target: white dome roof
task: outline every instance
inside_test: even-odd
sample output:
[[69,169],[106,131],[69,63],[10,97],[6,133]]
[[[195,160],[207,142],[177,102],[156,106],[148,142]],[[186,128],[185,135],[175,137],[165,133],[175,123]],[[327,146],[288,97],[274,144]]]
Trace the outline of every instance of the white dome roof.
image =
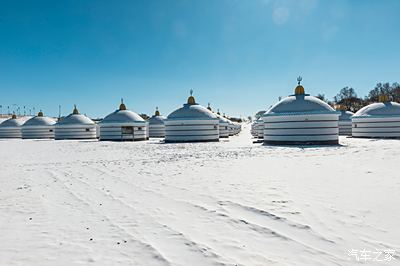
[[148,119],[150,125],[155,125],[164,124],[165,117],[161,115],[155,116],[157,115],[153,115],[150,119],[149,117],[149,121]]
[[148,119],[149,125],[162,125],[164,124],[164,120],[166,119],[165,117],[161,115],[158,109],[158,107],[156,107],[156,110],[154,115]]
[[22,119],[16,118],[10,118],[6,120],[0,124],[0,127],[19,127],[23,125],[24,121],[20,120]]
[[42,116],[36,116],[26,121],[23,126],[50,126],[55,124],[56,122],[52,119],[48,117]]
[[121,123],[140,122],[145,122],[143,118],[141,116],[134,112],[129,110],[119,110],[119,109],[114,112],[108,115],[100,122],[101,124],[108,123]]
[[364,107],[354,114],[354,117],[378,116],[400,116],[400,104],[395,102],[382,102],[378,103],[375,103],[368,105]]
[[219,119],[219,123],[230,123],[230,120],[217,113],[216,115]]
[[185,104],[180,108],[168,115],[167,119],[210,119],[215,120],[213,119],[218,119],[217,116],[206,108],[200,105],[196,104]]
[[325,113],[336,112],[333,108],[326,103],[319,99],[313,96],[306,94],[298,94],[296,95],[292,95],[285,98],[271,107],[264,115],[277,115],[281,114],[312,113]]
[[57,122],[56,125],[76,125],[78,124],[83,125],[91,125],[95,124],[91,119],[84,115],[80,114],[71,114]]
[[340,110],[339,120],[342,121],[347,121],[351,120],[351,118],[354,114],[354,113],[350,111]]

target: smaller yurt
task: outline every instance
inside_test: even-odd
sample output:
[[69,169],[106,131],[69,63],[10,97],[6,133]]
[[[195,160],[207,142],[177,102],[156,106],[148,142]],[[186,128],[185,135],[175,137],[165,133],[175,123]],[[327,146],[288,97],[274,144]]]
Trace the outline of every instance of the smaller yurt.
[[141,116],[134,112],[126,109],[126,106],[121,99],[121,103],[118,109],[104,118],[99,124],[100,126],[100,140],[125,141],[138,141],[147,139],[147,130],[148,124]]
[[355,114],[352,112],[344,110],[346,109],[342,106],[338,106],[336,109],[340,112],[338,124],[339,128],[339,135],[351,135],[352,133],[352,126],[351,117]]
[[195,102],[195,99],[192,95],[193,91],[191,89],[191,94],[186,104],[169,114],[165,122],[166,129],[165,142],[194,142],[217,141],[219,140],[219,120],[217,116],[206,108]]
[[302,79],[299,76],[297,86],[295,89],[295,94],[287,97],[283,99],[270,108],[263,116],[264,124],[264,144],[289,145],[334,145],[338,144],[338,121],[339,113],[326,103],[317,98],[305,93],[304,87],[300,83]]
[[96,124],[91,119],[84,115],[79,113],[79,112],[75,105],[72,114],[60,119],[55,125],[55,140],[66,139],[96,139]]
[[[229,136],[229,120],[224,117],[220,114],[219,110],[217,110],[217,113],[213,113],[218,117],[219,121],[219,138],[228,138]],[[213,112],[209,102],[207,109],[212,112]]]
[[386,95],[379,96],[380,103],[373,103],[364,107],[354,114],[352,118],[352,137],[377,138],[400,138],[400,104],[395,102],[391,102]]
[[23,125],[23,121],[20,119],[14,114],[13,113],[12,117],[4,121],[0,124],[0,138],[20,138],[22,137],[21,130],[21,126]]
[[259,139],[263,139],[264,135],[264,122],[262,117],[260,117],[260,118],[256,120],[255,125],[255,130],[256,132],[255,137]]
[[235,134],[235,126],[233,122],[227,118],[225,119],[228,119],[229,123],[229,136],[234,136]]
[[165,117],[161,115],[158,109],[158,107],[156,107],[156,110],[154,115],[148,120],[149,126],[149,137],[156,138],[161,138],[165,137],[165,122],[164,124]]
[[255,121],[251,123],[250,132],[252,136],[252,137],[256,137],[256,133],[255,126],[256,125]]
[[44,116],[42,111],[40,111],[37,116],[31,118],[25,122],[22,126],[22,138],[25,139],[54,139],[54,128],[55,120],[51,118],[47,117]]

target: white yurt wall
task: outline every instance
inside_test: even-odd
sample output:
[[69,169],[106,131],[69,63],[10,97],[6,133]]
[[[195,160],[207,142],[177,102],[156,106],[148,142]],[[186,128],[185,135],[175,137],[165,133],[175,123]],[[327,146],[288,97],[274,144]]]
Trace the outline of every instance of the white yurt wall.
[[0,124],[0,138],[20,138],[22,137],[21,128],[24,122],[20,119],[14,114],[13,113],[12,117],[4,121]]
[[137,141],[144,140],[148,139],[147,133],[148,129],[148,124],[141,116],[134,112],[126,109],[126,107],[122,100],[119,109],[105,117],[99,124],[100,128],[100,140],[125,141]]
[[188,99],[187,103],[170,114],[165,121],[166,131],[165,142],[187,142],[210,141],[219,141],[219,120],[217,116],[204,107],[195,102],[195,98],[191,95]]
[[154,115],[148,120],[149,124],[149,137],[156,138],[161,138],[165,137],[165,122],[164,124],[165,117],[161,115],[157,107]]
[[73,113],[67,116],[68,117],[63,118],[55,124],[55,140],[66,139],[96,139],[97,131],[96,124],[91,119],[84,115],[79,113],[75,105]]
[[31,118],[25,122],[22,126],[22,138],[25,139],[54,139],[55,135],[54,130],[55,120],[51,118],[47,117],[44,116],[42,111],[40,111],[37,116]]
[[352,118],[352,137],[377,138],[400,138],[400,104],[395,102],[391,102],[387,96],[380,96],[380,103],[374,103],[364,107],[354,114]]
[[298,81],[298,85],[295,89],[295,94],[287,97],[283,99],[272,107],[263,115],[264,125],[264,143],[269,144],[288,145],[286,144],[327,145],[333,145],[338,144],[338,120],[339,112],[337,112],[326,103],[315,97],[305,94],[303,86],[300,85],[301,78],[299,76]]

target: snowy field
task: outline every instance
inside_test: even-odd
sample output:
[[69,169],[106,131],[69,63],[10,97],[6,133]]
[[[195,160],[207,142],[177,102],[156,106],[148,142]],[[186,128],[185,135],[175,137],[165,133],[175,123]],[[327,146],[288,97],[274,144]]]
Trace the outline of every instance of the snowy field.
[[[247,126],[240,135],[217,143],[175,144],[162,144],[157,140],[142,142],[53,141],[0,140],[0,265],[246,265],[400,265],[400,141],[340,138],[342,146],[305,148],[293,147],[271,147],[253,144]],[[375,260],[365,259],[366,263],[357,262],[355,253],[363,249],[368,251],[385,250],[395,250],[394,259],[383,261],[384,255]]]

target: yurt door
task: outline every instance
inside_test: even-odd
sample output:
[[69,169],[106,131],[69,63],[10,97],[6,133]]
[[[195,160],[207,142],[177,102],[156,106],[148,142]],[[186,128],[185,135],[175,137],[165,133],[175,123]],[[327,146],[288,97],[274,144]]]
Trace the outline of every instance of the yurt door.
[[128,139],[132,138],[133,141],[134,139],[134,131],[133,126],[123,126],[121,129],[121,139]]

